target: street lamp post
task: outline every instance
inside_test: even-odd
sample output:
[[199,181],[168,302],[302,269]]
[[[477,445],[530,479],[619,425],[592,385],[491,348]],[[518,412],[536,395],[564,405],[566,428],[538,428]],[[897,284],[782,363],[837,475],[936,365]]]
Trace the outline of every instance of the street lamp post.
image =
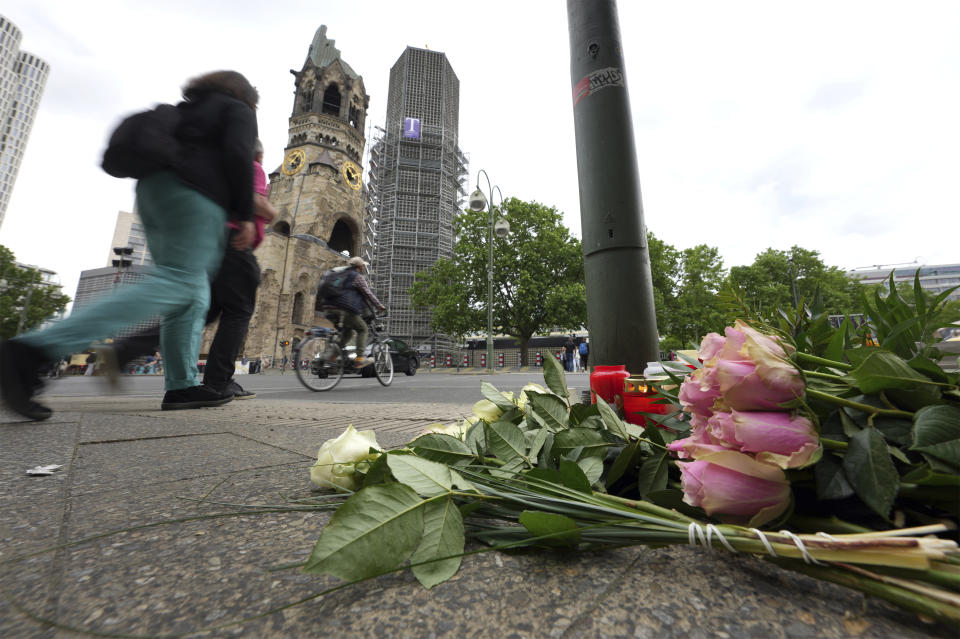
[[794,308],[799,308],[798,299],[794,271],[794,261],[793,256],[788,257],[790,282],[793,300]]
[[[510,227],[508,222],[502,217],[495,223],[494,218],[493,191],[500,193],[501,207],[504,201],[503,195],[498,186],[492,186],[488,174],[482,169],[478,172],[477,187],[470,197],[469,202],[469,208],[474,211],[480,212],[486,207],[489,212],[488,241],[489,257],[487,275],[488,290],[487,303],[487,367],[489,372],[493,373],[493,243],[494,233],[497,237],[504,238],[509,234]],[[483,174],[487,181],[489,197],[485,196],[480,189],[480,174]]]

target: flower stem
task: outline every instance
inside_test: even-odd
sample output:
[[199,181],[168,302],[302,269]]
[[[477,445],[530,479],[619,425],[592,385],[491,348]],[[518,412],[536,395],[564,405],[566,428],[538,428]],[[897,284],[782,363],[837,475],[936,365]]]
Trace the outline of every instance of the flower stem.
[[836,450],[847,450],[849,446],[847,442],[829,439],[821,437],[820,442],[825,449]]
[[836,361],[823,358],[799,351],[794,354],[798,359],[810,363],[848,371],[854,368],[851,364]]
[[823,379],[827,379],[837,381],[845,383],[849,383],[845,377],[837,375],[815,371],[804,370],[803,372],[805,376],[810,377],[814,377]]
[[854,409],[875,415],[894,417],[903,417],[911,420],[914,416],[913,412],[891,409],[882,409],[872,406],[836,396],[831,394],[807,388],[806,392],[807,396]]

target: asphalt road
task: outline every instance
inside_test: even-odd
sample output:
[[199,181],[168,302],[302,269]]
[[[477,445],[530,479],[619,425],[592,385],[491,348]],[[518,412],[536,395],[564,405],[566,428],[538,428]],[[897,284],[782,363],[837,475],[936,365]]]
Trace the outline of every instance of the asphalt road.
[[[265,398],[326,401],[342,403],[418,403],[463,404],[481,399],[480,387],[482,381],[488,381],[499,389],[516,391],[529,382],[543,384],[542,373],[452,374],[440,373],[428,374],[421,372],[414,376],[395,375],[392,385],[383,388],[375,378],[364,379],[357,376],[345,376],[334,389],[323,392],[309,391],[301,385],[293,372],[288,371],[283,375],[272,372],[261,375],[242,375],[235,378],[243,387]],[[122,376],[119,389],[112,391],[104,378],[96,377],[73,376],[49,381],[44,394],[61,397],[92,397],[116,394],[133,397],[161,397],[163,392],[162,378],[158,376]],[[588,387],[587,373],[572,373],[567,375],[568,386],[577,392]]]

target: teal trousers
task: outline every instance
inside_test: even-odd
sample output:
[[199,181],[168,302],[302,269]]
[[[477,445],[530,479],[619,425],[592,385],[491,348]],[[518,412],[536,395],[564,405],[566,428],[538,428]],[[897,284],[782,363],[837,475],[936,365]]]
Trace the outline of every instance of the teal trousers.
[[184,185],[170,172],[161,172],[139,181],[136,188],[138,209],[155,265],[141,281],[117,288],[115,292],[88,305],[48,328],[24,335],[20,339],[44,351],[53,360],[87,349],[95,341],[116,336],[121,329],[145,319],[161,315],[161,347],[164,359],[165,390],[175,390],[199,385],[197,362],[204,323],[210,300],[210,284],[221,264],[226,240],[224,209],[197,191]]

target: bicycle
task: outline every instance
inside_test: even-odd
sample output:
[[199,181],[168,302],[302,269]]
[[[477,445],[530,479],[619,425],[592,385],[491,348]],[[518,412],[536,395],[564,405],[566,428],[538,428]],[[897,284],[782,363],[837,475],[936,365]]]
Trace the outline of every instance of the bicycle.
[[306,331],[304,340],[297,344],[292,354],[292,364],[298,380],[308,389],[317,392],[330,390],[337,385],[345,372],[359,372],[368,366],[372,366],[374,374],[381,385],[388,386],[392,383],[394,374],[393,360],[383,334],[384,324],[374,316],[364,318],[368,327],[368,346],[370,363],[356,368],[353,362],[356,355],[348,356],[342,343],[342,332],[339,312],[329,307],[325,317],[333,323],[333,327],[313,327]]

